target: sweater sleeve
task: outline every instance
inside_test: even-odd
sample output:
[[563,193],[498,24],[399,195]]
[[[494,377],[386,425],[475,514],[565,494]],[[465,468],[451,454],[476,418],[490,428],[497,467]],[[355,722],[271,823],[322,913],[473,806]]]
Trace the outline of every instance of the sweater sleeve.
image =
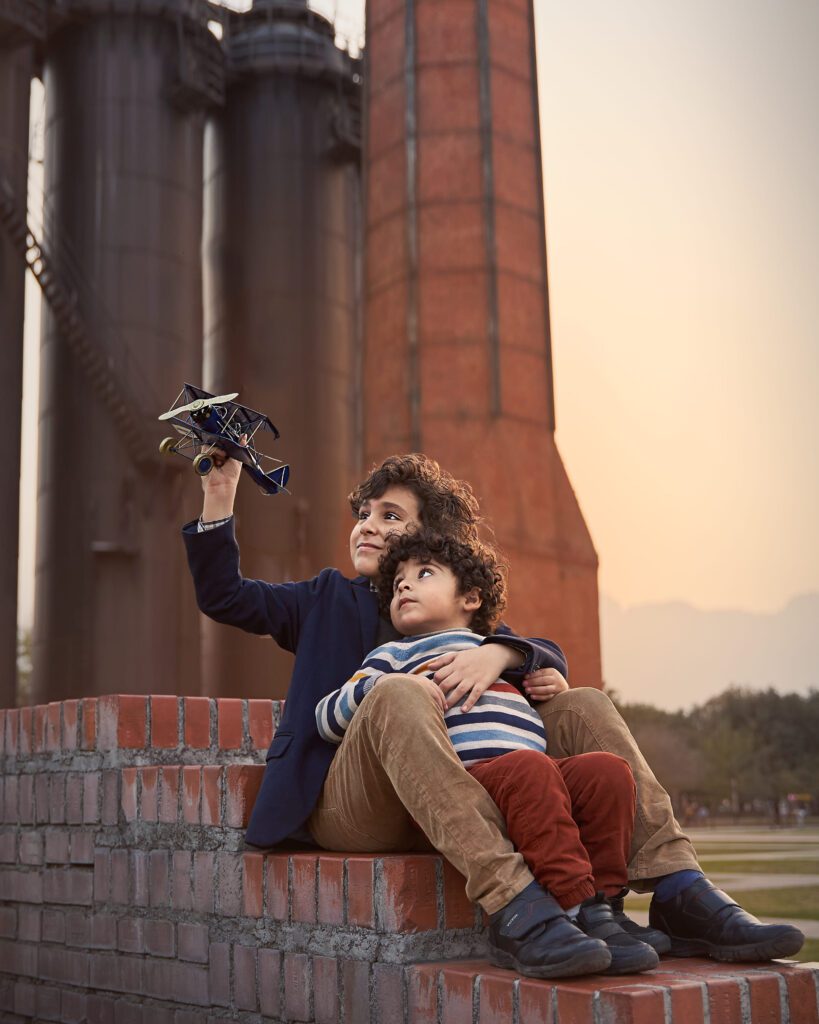
[[356,710],[380,677],[384,675],[384,671],[372,664],[380,648],[376,649],[367,657],[359,670],[338,689],[325,696],[317,705],[315,713],[318,732],[323,739],[334,744],[340,744]]

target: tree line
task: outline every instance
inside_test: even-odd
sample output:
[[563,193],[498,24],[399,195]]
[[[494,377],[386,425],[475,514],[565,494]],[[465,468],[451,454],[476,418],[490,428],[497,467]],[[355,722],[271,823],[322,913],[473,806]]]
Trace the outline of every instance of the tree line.
[[667,712],[646,704],[627,704],[615,693],[608,691],[657,776],[670,795],[677,815],[689,825],[719,815],[760,815],[782,823],[804,820],[805,814],[819,813],[819,691],[811,690],[806,696],[733,687],[687,712]]

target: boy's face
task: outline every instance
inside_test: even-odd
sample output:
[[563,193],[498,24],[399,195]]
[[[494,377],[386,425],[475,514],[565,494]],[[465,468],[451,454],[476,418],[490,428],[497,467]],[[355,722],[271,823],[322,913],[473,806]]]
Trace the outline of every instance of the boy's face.
[[463,594],[458,593],[458,581],[451,569],[433,561],[425,562],[410,560],[399,564],[394,581],[394,592],[390,607],[391,620],[398,632],[405,636],[418,635],[442,630],[469,626],[474,613],[480,606],[480,599],[476,590]]
[[378,564],[386,546],[388,534],[403,534],[410,525],[420,525],[420,503],[415,493],[405,486],[395,485],[387,488],[383,494],[364,503],[360,508],[358,518],[350,536],[350,553],[352,562],[357,574],[374,579],[378,574]]

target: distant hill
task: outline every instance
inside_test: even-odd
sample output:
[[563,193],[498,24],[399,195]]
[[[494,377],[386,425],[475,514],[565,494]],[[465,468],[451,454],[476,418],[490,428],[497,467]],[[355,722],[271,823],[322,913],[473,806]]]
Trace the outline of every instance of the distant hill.
[[688,709],[734,685],[757,689],[773,688],[780,692],[806,693],[810,688],[819,689],[819,593],[810,593],[793,598],[781,611],[765,615],[731,610],[703,611],[682,602],[643,605],[625,609],[603,594],[600,608],[604,680],[627,703],[645,702],[669,710]]

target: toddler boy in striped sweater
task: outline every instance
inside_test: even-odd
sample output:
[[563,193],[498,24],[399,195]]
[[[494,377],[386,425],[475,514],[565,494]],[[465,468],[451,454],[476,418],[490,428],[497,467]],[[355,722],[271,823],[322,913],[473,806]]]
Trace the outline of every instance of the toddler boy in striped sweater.
[[614,920],[608,900],[622,891],[627,882],[627,859],[634,825],[635,787],[628,763],[615,755],[599,751],[556,760],[546,755],[546,736],[540,716],[515,684],[522,673],[510,672],[483,691],[468,712],[463,708],[467,693],[449,708],[445,695],[433,679],[432,663],[442,654],[488,643],[505,605],[505,574],[492,548],[417,531],[394,537],[380,563],[379,595],[401,639],[379,646],[368,655],[360,669],[339,689],[323,698],[316,707],[317,731],[328,742],[340,744],[355,713],[372,688],[388,674],[410,675],[426,686],[442,711],[453,747],[466,769],[487,789],[506,820],[508,834],[542,887],[549,891],[582,931],[607,943],[612,959],[606,973],[636,973],[658,965],[655,950],[625,932]]

